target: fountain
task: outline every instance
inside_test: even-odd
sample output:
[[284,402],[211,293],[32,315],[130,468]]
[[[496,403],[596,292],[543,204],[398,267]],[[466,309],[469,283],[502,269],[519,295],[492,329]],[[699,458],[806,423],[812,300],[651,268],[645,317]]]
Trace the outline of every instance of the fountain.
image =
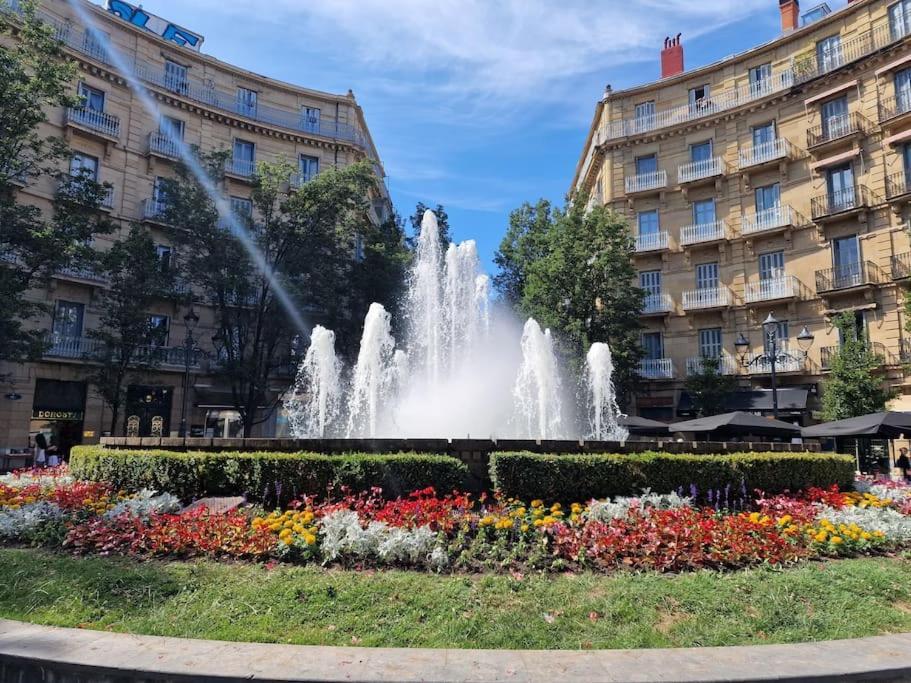
[[[292,431],[295,437],[396,438],[441,437],[575,439],[584,432],[583,423],[574,413],[574,402],[565,392],[551,334],[531,318],[521,327],[511,314],[490,304],[490,278],[481,271],[476,242],[471,240],[442,249],[436,216],[429,210],[424,214],[404,306],[405,332],[399,341],[393,337],[389,313],[379,303],[372,304],[367,314],[357,360],[347,383],[340,381],[343,373],[335,354],[332,333],[317,326],[311,337],[311,346],[301,366],[293,395],[285,403]],[[607,345],[595,345],[590,353],[586,377],[592,388],[588,393],[594,417],[592,433],[606,438],[626,435],[615,424],[618,411],[610,378],[612,363]]]
[[589,437],[598,440],[610,440],[625,441],[628,436],[628,431],[617,424],[617,417],[620,411],[617,404],[615,390],[612,379],[613,371],[613,361],[610,347],[605,343],[597,342],[591,345],[587,354],[584,378],[590,430]]

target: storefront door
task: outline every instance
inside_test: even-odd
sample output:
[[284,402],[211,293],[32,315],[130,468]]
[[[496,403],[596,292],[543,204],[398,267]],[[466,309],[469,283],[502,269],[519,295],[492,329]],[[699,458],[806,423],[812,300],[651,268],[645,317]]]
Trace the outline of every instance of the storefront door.
[[43,433],[49,445],[57,448],[52,453],[64,458],[68,458],[71,447],[82,443],[86,396],[86,386],[84,382],[73,382],[42,379],[37,379],[29,428],[30,444],[34,445],[37,433]]

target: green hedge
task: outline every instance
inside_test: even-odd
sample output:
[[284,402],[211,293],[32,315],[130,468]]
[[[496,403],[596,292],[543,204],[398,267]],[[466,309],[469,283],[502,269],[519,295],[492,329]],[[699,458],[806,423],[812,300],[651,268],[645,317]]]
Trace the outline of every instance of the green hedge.
[[119,488],[134,490],[146,488],[169,492],[187,500],[209,495],[246,495],[249,500],[283,504],[303,494],[324,495],[331,488],[346,486],[355,491],[364,491],[374,487],[382,487],[384,495],[393,497],[431,486],[441,493],[464,487],[467,469],[458,459],[447,456],[408,453],[384,455],[355,454],[334,456],[309,453],[235,452],[180,452],[150,449],[108,449],[97,446],[78,446],[71,451],[70,468],[76,478],[112,483]]
[[568,502],[623,495],[634,495],[646,488],[662,493],[683,489],[688,493],[694,485],[700,496],[727,489],[737,492],[759,490],[769,493],[798,490],[812,486],[827,487],[834,484],[848,488],[854,480],[854,458],[833,454],[795,453],[745,453],[725,455],[690,455],[646,452],[632,455],[541,455],[529,453],[496,453],[491,455],[490,474],[494,487],[506,495],[526,500],[538,498]]

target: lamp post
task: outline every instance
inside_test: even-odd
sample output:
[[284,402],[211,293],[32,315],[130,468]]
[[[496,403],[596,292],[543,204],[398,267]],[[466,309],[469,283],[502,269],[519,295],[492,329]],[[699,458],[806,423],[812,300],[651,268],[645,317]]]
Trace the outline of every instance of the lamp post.
[[184,351],[184,360],[185,370],[183,380],[183,389],[179,435],[181,437],[187,437],[187,419],[186,419],[190,377],[191,357],[195,350],[195,340],[193,336],[193,332],[199,321],[199,317],[195,312],[192,306],[184,317],[186,332]]
[[[771,312],[762,324],[764,334],[766,352],[748,361],[747,357],[750,347],[750,341],[740,332],[735,342],[735,346],[741,366],[745,368],[753,364],[761,364],[767,362],[770,367],[770,376],[773,404],[773,417],[777,419],[779,415],[777,387],[777,366],[780,361],[797,360],[794,356],[779,350],[779,322]],[[814,341],[814,337],[805,325],[796,338],[799,347],[805,359]]]

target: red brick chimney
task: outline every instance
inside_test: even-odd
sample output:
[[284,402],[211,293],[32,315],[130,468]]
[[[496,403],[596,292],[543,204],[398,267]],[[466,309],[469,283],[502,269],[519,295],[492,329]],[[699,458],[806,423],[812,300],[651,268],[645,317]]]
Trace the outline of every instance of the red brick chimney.
[[785,33],[792,31],[798,28],[800,19],[799,12],[799,0],[779,0],[781,19],[781,24],[782,32]]
[[665,78],[676,75],[684,71],[684,58],[683,47],[681,41],[681,34],[678,33],[676,37],[666,37],[661,55],[661,78]]

